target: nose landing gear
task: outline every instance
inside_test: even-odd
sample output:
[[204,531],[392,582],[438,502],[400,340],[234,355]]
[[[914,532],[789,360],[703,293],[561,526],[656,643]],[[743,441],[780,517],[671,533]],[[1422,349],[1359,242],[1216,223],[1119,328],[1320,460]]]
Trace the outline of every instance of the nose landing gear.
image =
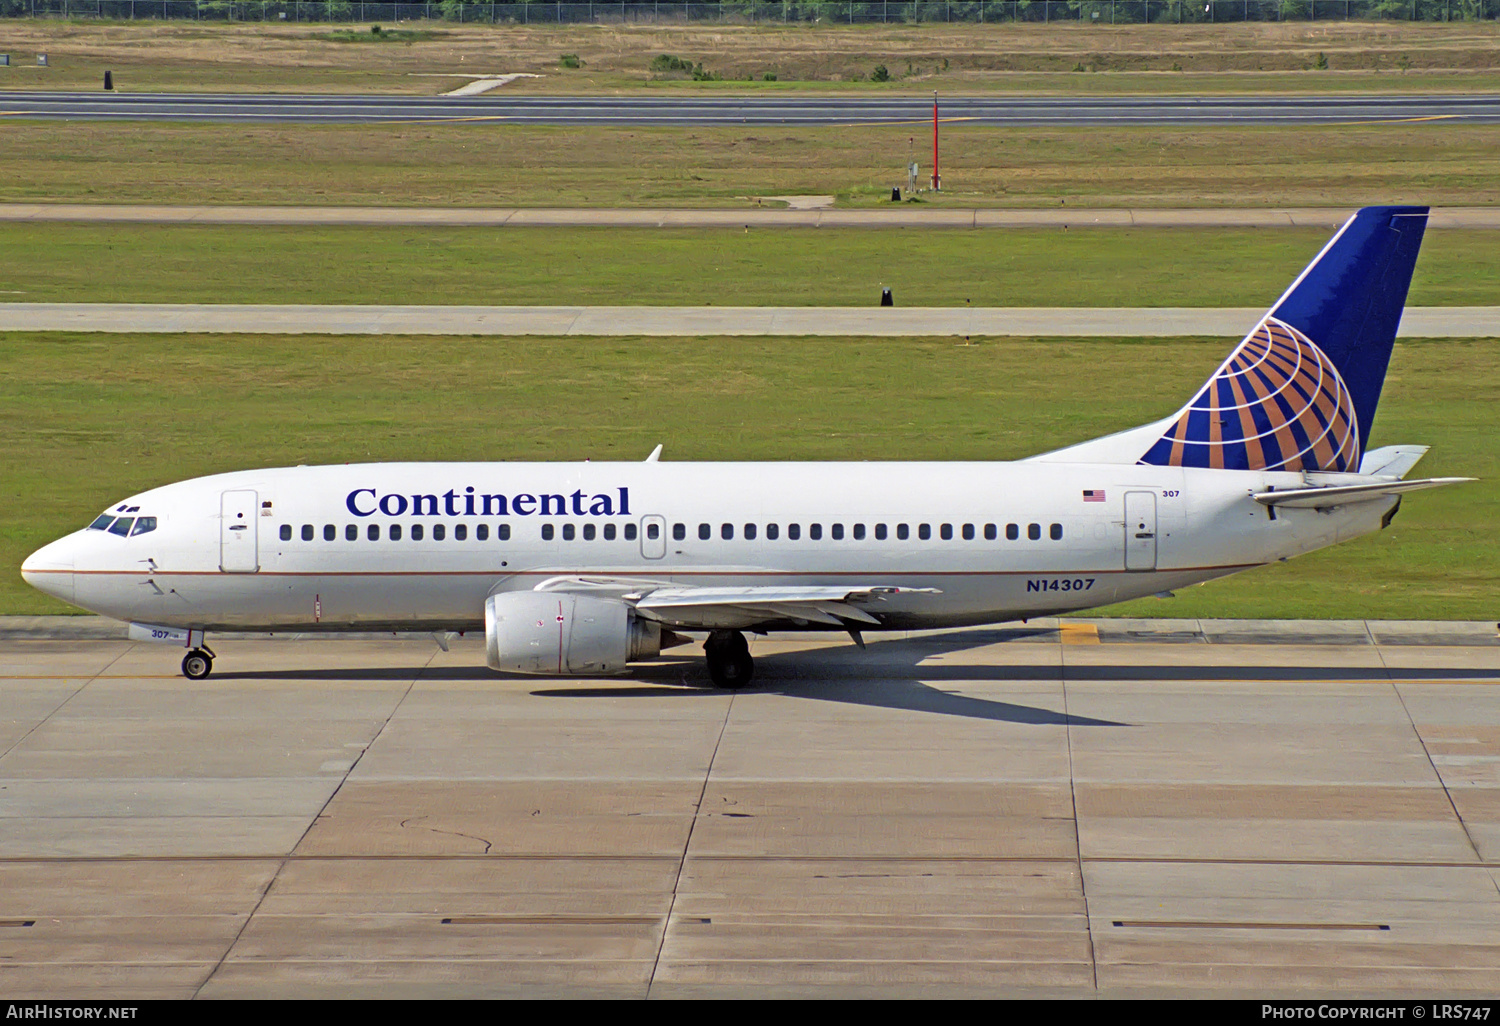
[[703,645],[711,679],[717,687],[733,690],[740,689],[748,685],[753,675],[753,661],[744,635],[740,631],[718,630],[712,632]]
[[191,680],[201,680],[206,678],[211,674],[214,653],[205,647],[192,649],[184,658],[181,665],[183,675]]

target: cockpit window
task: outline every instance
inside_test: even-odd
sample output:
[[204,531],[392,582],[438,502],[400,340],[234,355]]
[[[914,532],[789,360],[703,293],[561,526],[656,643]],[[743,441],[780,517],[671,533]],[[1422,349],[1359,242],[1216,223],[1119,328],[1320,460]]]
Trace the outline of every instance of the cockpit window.
[[113,524],[108,528],[109,532],[125,538],[129,535],[131,527],[134,522],[135,518],[131,517],[122,517],[115,520]]
[[108,514],[104,514],[99,516],[96,520],[89,525],[88,530],[106,530],[114,519],[113,515]]
[[141,535],[155,530],[157,526],[157,518],[153,516],[151,517],[142,517],[138,518],[131,534],[132,537]]

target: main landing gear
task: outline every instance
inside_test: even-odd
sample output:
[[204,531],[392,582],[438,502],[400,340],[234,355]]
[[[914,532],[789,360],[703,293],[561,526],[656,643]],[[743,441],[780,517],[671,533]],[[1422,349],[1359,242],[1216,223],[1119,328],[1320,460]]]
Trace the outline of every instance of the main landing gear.
[[205,647],[191,649],[184,658],[181,665],[183,675],[191,680],[202,680],[211,675],[214,653]]
[[711,679],[717,687],[733,690],[740,689],[748,685],[753,675],[753,663],[745,637],[740,631],[716,630],[711,633],[703,645]]

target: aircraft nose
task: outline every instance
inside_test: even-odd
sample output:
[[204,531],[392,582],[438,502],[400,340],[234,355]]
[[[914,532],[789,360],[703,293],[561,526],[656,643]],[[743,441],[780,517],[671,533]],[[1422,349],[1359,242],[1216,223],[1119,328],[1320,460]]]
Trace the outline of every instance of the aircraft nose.
[[32,553],[23,563],[21,571],[24,580],[37,589],[71,604],[74,600],[74,561],[71,548],[66,539],[60,539]]

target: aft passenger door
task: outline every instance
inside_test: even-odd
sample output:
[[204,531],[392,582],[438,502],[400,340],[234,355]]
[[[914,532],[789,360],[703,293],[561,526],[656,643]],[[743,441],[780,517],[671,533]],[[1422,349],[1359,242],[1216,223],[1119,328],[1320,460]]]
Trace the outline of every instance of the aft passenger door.
[[1125,570],[1130,571],[1150,571],[1156,569],[1157,553],[1157,530],[1156,497],[1154,492],[1136,491],[1125,493]]
[[642,556],[647,559],[660,559],[664,557],[666,550],[666,534],[664,517],[656,515],[642,517],[640,541]]
[[221,571],[228,573],[253,573],[258,571],[258,492],[251,490],[223,491],[221,498]]

